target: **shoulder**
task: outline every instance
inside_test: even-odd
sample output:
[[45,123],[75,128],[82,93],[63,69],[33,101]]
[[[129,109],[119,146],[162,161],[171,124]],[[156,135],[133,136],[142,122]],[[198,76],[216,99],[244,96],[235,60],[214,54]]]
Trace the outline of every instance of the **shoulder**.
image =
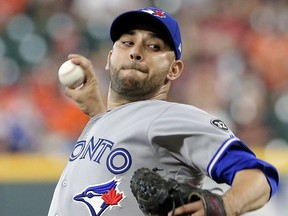
[[176,130],[178,128],[182,130],[191,130],[195,133],[201,133],[221,134],[227,137],[234,136],[233,132],[229,129],[229,126],[222,120],[216,116],[203,110],[191,105],[172,102],[160,101],[156,101],[151,103],[153,103],[160,108],[162,106],[161,112],[157,116],[152,123],[153,126],[157,127],[167,128],[172,127]]
[[192,105],[174,102],[165,101],[161,100],[151,100],[147,102],[147,105],[151,107],[162,108],[163,113],[175,115],[189,115],[194,114],[203,116],[205,115],[209,116],[210,114],[207,112],[196,107]]

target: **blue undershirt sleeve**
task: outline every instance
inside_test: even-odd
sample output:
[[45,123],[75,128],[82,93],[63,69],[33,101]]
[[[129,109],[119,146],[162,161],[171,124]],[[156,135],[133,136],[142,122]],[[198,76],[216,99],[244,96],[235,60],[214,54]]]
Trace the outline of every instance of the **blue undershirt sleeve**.
[[229,185],[232,185],[233,180],[236,173],[241,170],[248,169],[260,169],[264,173],[271,188],[271,193],[270,197],[276,193],[278,187],[279,181],[279,176],[277,171],[275,167],[268,163],[262,160],[258,159],[252,151],[244,144],[240,141],[236,141],[227,148],[218,159],[214,165],[211,171],[211,178],[218,183],[225,183]]

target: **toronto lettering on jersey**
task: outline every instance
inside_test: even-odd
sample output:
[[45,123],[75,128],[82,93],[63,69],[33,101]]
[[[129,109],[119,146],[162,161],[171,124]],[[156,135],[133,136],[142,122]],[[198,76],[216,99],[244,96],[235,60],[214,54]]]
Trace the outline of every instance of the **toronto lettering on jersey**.
[[[71,155],[70,156],[69,161],[72,162],[76,160],[77,159],[81,160],[82,159],[88,159],[97,163],[103,163],[103,160],[105,160],[108,170],[114,174],[120,174],[126,172],[130,167],[132,163],[132,159],[130,153],[124,148],[116,148],[112,150],[114,144],[115,143],[111,141],[106,139],[99,138],[97,142],[95,142],[94,136],[88,141],[84,140],[80,141],[78,141],[75,145]],[[118,165],[120,164],[115,165],[115,159],[121,157],[122,164]],[[106,159],[102,159],[103,154],[108,151],[109,151],[109,153]]]

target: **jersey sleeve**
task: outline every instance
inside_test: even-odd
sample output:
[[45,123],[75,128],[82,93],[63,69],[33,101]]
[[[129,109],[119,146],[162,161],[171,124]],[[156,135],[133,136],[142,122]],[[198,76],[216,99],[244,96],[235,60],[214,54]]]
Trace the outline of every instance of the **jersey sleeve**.
[[151,124],[148,131],[148,139],[150,143],[152,143],[161,155],[160,160],[163,160],[170,165],[174,163],[173,158],[181,162],[189,167],[190,171],[192,168],[194,173],[199,172],[208,176],[207,167],[209,163],[218,150],[226,140],[233,136],[233,134],[222,121],[204,111],[189,105],[177,104],[173,104],[165,109]]
[[276,168],[272,165],[262,160],[258,159],[252,151],[242,142],[236,138],[231,138],[226,141],[221,147],[215,155],[211,161],[208,166],[207,171],[211,178],[218,183],[226,183],[231,186],[235,175],[238,171],[246,169],[259,169],[264,173],[271,188],[271,196],[275,194],[277,190],[279,182],[279,175]]
[[152,123],[149,128],[148,135],[149,141],[156,146],[161,154],[160,160],[169,165],[170,167],[179,162],[187,167],[188,170],[194,174],[201,173],[210,177],[215,181],[219,183],[225,183],[231,185],[235,175],[239,171],[245,169],[259,169],[263,171],[271,187],[271,196],[275,193],[278,186],[279,178],[277,170],[270,164],[257,158],[251,150],[233,134],[231,130],[226,126],[224,122],[209,114],[192,106],[175,104],[171,106],[163,111]]

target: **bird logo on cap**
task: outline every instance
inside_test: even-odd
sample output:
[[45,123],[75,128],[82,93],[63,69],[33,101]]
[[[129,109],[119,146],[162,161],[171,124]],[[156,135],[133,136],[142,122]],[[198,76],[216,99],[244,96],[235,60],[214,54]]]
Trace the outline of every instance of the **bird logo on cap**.
[[161,18],[166,18],[165,12],[160,10],[145,9],[142,10],[142,11],[158,17]]

